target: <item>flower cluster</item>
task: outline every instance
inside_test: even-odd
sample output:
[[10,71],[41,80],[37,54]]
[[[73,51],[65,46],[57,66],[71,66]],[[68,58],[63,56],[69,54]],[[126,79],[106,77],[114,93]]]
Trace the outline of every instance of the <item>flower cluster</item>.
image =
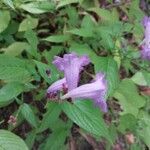
[[57,94],[57,93],[62,90],[65,91],[63,96],[60,98],[63,99],[71,98],[74,100],[77,98],[83,98],[81,99],[88,98],[94,100],[95,104],[100,107],[103,112],[106,112],[107,110],[107,106],[105,98],[106,93],[107,89],[107,85],[104,74],[100,73],[97,74],[94,80],[90,83],[79,86],[78,85],[79,81],[79,77],[80,73],[84,68],[82,68],[90,63],[88,56],[77,56],[77,55],[73,53],[71,54],[65,54],[63,57],[63,58],[56,56],[54,59],[53,63],[60,71],[64,72],[64,78],[59,80],[54,83],[48,88],[47,93],[49,96],[49,98],[53,98],[58,95]]
[[142,58],[148,60],[150,60],[150,17],[144,17],[143,21],[142,22],[142,23],[144,27],[144,39],[142,43],[141,50],[142,48],[141,54]]

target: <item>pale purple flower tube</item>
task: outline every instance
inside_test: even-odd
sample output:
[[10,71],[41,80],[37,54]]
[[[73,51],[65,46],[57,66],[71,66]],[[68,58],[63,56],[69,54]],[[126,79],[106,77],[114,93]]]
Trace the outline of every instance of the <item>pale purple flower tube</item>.
[[58,91],[60,91],[65,87],[67,87],[66,80],[64,77],[63,79],[61,79],[53,83],[47,90],[48,98],[55,98],[57,94]]
[[52,96],[53,98],[53,92],[54,94],[54,95],[65,86],[69,91],[77,87],[78,85],[79,79],[79,75],[80,71],[84,68],[82,67],[85,66],[89,64],[89,58],[86,56],[78,56],[75,54],[65,54],[63,58],[56,56],[55,57],[53,63],[59,70],[64,72],[64,74],[65,78],[57,81],[50,86],[47,91],[48,95]]
[[104,74],[100,73],[99,72],[96,76],[96,78],[93,82],[88,84],[82,85],[68,92],[68,93],[61,97],[63,99],[70,98],[74,99],[77,98],[81,98],[85,99],[86,98],[93,99],[96,105],[100,107],[101,108],[103,112],[107,112],[107,104],[105,98],[106,93],[107,89],[107,85]]
[[143,59],[145,59],[150,60],[150,17],[145,16],[142,22],[142,23],[144,27],[144,39],[142,43],[141,47],[142,51],[141,49],[141,55]]
[[85,66],[89,64],[89,62],[90,62],[88,57],[86,56],[79,56],[79,58],[76,54],[72,53],[73,54],[65,54],[63,58],[57,56],[53,62],[53,63],[60,71],[64,71],[64,74],[67,82],[68,88],[69,91],[77,87],[79,80],[79,75],[80,71],[84,68],[82,67]]

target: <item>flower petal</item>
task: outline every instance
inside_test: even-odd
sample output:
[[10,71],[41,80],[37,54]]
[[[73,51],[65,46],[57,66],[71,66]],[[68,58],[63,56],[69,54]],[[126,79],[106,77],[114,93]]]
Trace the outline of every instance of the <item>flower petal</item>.
[[64,62],[63,58],[56,56],[54,58],[53,64],[61,71],[65,70],[64,69]]
[[64,78],[62,79],[61,79],[55,82],[48,88],[47,93],[51,93],[56,92],[62,89],[64,84],[66,87],[66,79]]
[[100,107],[103,112],[107,112],[108,110],[107,104],[105,100],[101,99],[95,99],[95,102],[96,106]]

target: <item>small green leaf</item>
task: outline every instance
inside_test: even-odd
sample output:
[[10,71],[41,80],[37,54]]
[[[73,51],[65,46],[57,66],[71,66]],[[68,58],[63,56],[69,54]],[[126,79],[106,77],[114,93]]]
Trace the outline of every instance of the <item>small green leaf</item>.
[[137,85],[146,86],[147,84],[147,83],[145,79],[143,74],[141,73],[143,72],[136,72],[138,73],[134,74],[135,75],[131,77],[133,78],[131,78],[133,82],[137,84]]
[[93,11],[93,12],[97,13],[97,15],[101,17],[101,18],[105,20],[109,20],[112,19],[111,16],[112,18],[111,14],[112,13],[108,10],[100,8],[90,8],[89,11]]
[[93,35],[92,30],[87,28],[82,28],[78,29],[77,28],[67,31],[69,33],[83,37],[92,37]]
[[25,143],[20,137],[16,135],[11,132],[4,130],[0,130],[0,150],[28,150],[28,148]]
[[143,107],[145,103],[145,99],[141,96],[139,94],[137,90],[137,88],[133,82],[131,81],[133,80],[125,79],[120,83],[120,84],[117,90],[114,94],[114,97],[119,100],[120,103],[123,109],[123,114],[129,114],[127,113],[134,115],[136,118],[138,113],[139,112],[139,108]]
[[3,107],[11,103],[12,101],[13,103],[14,98],[20,94],[20,93],[24,91],[24,85],[19,83],[12,82],[10,83],[9,83],[4,86],[0,89],[0,107]]
[[36,27],[38,24],[38,19],[37,18],[33,18],[29,16],[23,20],[20,24],[19,29],[19,31],[24,31],[36,28]]
[[59,2],[57,6],[57,8],[59,8],[73,3],[80,3],[84,0],[63,0],[59,1]]
[[10,15],[9,11],[2,11],[1,9],[0,14],[0,21],[1,19],[0,28],[0,34],[2,32],[7,28],[10,21]]
[[24,103],[25,104],[21,105],[20,109],[21,113],[24,117],[32,126],[36,128],[38,124],[37,119],[32,109],[29,105]]
[[[34,60],[34,61],[36,64],[38,68],[38,70],[40,74],[45,80],[46,82],[50,83],[51,79],[51,70],[50,66],[41,62]],[[46,72],[47,70],[50,71],[50,75],[48,77],[48,74]]]
[[69,35],[52,35],[54,36],[50,36],[42,40],[44,40],[50,42],[58,43],[62,43],[67,41],[71,38],[70,37]]

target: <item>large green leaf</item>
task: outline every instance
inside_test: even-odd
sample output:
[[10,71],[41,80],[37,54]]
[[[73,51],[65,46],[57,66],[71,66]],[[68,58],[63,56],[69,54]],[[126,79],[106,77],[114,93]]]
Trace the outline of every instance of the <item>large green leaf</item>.
[[37,120],[37,119],[32,109],[29,105],[24,103],[25,104],[21,105],[20,109],[21,113],[24,117],[32,126],[36,128],[38,123]]
[[42,1],[38,2],[39,1],[35,2],[37,1],[34,2],[23,4],[19,6],[21,8],[25,10],[30,13],[37,14],[45,13],[46,12],[50,12],[54,10],[55,6],[53,2],[49,2],[44,0],[42,3]]
[[0,107],[1,107],[5,106],[9,104],[15,99],[12,98],[14,98],[22,92],[24,91],[24,85],[19,83],[12,82],[10,83],[9,83],[4,86],[0,89]]
[[11,1],[13,0],[2,0],[6,5],[13,9],[15,9],[14,6],[13,2]]
[[0,130],[0,150],[28,150],[28,148],[25,143],[20,137],[16,135],[11,132],[4,130]]
[[7,27],[9,23],[10,19],[10,15],[9,11],[2,11],[1,9],[0,14],[0,21],[1,19],[0,28],[0,33],[4,31]]
[[97,59],[96,57],[94,61],[93,59],[94,67],[97,74],[97,72],[101,72],[105,73],[108,84],[108,95],[112,95],[115,89],[117,88],[119,81],[118,67],[116,62],[112,59],[114,58],[108,57],[97,57]]
[[89,101],[83,100],[77,101],[77,100],[73,103],[75,104],[72,104],[68,102],[63,103],[62,108],[63,110],[67,115],[70,119],[82,128],[89,132],[90,133],[98,137],[104,137],[110,141],[110,136],[107,127],[107,125],[105,124],[101,114],[99,110],[95,108],[91,102]]
[[2,48],[1,51],[4,51],[5,54],[13,56],[16,56],[22,53],[22,51],[26,49],[28,45],[27,43],[23,42],[15,42],[13,43],[9,46],[6,48]]
[[140,108],[144,106],[145,102],[145,99],[141,96],[139,94],[137,90],[137,88],[133,82],[129,79],[124,79],[120,84],[117,90],[114,94],[114,97],[119,100],[119,102],[121,105],[123,109],[123,114],[129,114],[127,113],[134,115],[136,117],[138,113]]
[[31,80],[31,76],[29,72],[28,71],[26,62],[18,58],[9,56],[8,55],[0,54],[0,79],[7,81],[12,81],[27,82]]

